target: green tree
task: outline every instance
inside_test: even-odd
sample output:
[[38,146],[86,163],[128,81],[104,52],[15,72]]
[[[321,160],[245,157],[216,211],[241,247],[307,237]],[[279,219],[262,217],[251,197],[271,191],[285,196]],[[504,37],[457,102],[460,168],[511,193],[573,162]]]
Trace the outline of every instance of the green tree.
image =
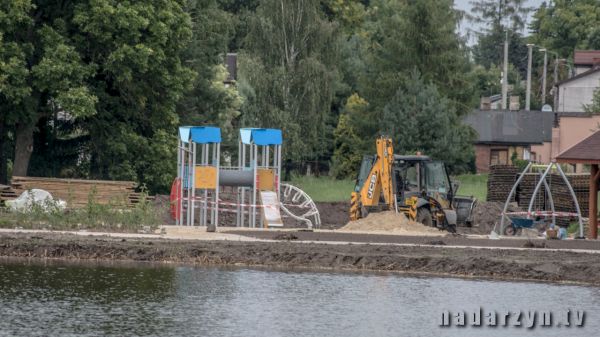
[[332,158],[332,171],[334,176],[340,179],[354,177],[359,166],[363,155],[374,151],[374,142],[371,137],[377,132],[379,126],[376,120],[368,118],[369,110],[368,103],[362,98],[354,92],[347,100],[334,132],[334,152]]
[[584,110],[589,114],[600,114],[600,85],[599,88],[595,90],[593,95],[592,102],[589,104],[585,104],[584,106]]
[[[3,129],[8,126],[14,130],[14,154],[13,175],[27,175],[34,142],[34,131],[38,121],[47,116],[62,112],[73,119],[86,118],[94,115],[97,98],[86,82],[92,76],[95,66],[85,62],[76,48],[77,43],[69,33],[68,19],[72,17],[74,5],[68,1],[62,4],[43,2],[36,3],[26,0],[4,1],[0,7],[0,68],[0,82],[3,87],[0,93],[0,110],[3,116]],[[6,158],[3,154],[1,174],[5,175]],[[0,136],[5,143],[8,132]]]
[[597,0],[555,0],[548,4],[544,3],[534,14],[530,28],[532,32],[532,39],[534,43],[538,44],[558,53],[560,57],[565,58],[571,57],[574,49],[589,49],[600,48],[600,7]]
[[526,0],[478,0],[476,1],[471,1],[473,14],[468,16],[469,21],[483,25],[483,32],[477,32],[477,42],[473,47],[473,56],[476,63],[488,68],[493,64],[498,66],[503,63],[503,48],[505,39],[508,38],[509,44],[509,62],[514,65],[522,75],[525,75],[527,70],[527,49],[525,40],[522,35],[528,15],[533,9],[525,6]]
[[[473,82],[475,87],[475,98],[485,97],[497,94],[501,91],[501,71],[499,67],[493,65],[488,69],[480,65],[476,65],[473,69],[471,73]],[[475,106],[479,106],[479,100],[476,99]]]
[[460,112],[465,113],[469,110],[473,92],[467,77],[470,67],[464,42],[457,33],[459,16],[453,7],[453,0],[417,0],[405,1],[380,0],[374,2],[369,10],[369,19],[366,23],[366,31],[369,38],[367,42],[370,51],[367,61],[368,73],[363,77],[365,81],[361,88],[362,93],[375,109],[381,109],[388,99],[394,95],[399,85],[407,80],[411,71],[415,68],[422,74],[423,78],[437,86],[442,94],[450,98],[453,103],[460,107]]
[[338,22],[341,26],[346,34],[352,35],[361,26],[364,21],[365,15],[366,13],[365,4],[370,1],[352,0],[321,0],[325,13],[330,20]]
[[317,159],[331,147],[332,131],[327,129],[331,104],[334,96],[334,85],[339,77],[336,65],[338,58],[338,37],[336,25],[326,20],[321,10],[320,2],[316,0],[300,0],[292,2],[281,0],[263,0],[251,21],[249,33],[245,39],[246,48],[240,56],[240,78],[239,89],[245,100],[242,110],[243,125],[282,128],[286,139],[285,156],[291,160]]
[[[1,118],[0,137],[5,144],[7,139],[15,143],[13,174],[60,174],[109,179],[132,179],[144,183],[153,191],[164,189],[170,184],[174,169],[175,148],[176,104],[190,87],[196,73],[181,63],[181,55],[192,35],[190,16],[185,11],[183,0],[149,1],[145,0],[43,1],[16,0],[1,2],[0,7],[0,104]],[[0,173],[4,174],[7,157],[3,152]],[[62,161],[69,156],[72,161]]]
[[[479,36],[476,44],[472,47],[473,53],[473,58],[474,62],[487,68],[494,66],[502,66],[503,62],[503,55],[505,36],[505,31],[501,29],[497,29]],[[520,33],[511,30],[508,37],[509,45],[509,51],[508,58],[509,64],[514,65],[522,76],[526,76],[527,66],[528,51],[525,38]]]
[[334,131],[335,143],[334,141],[335,150],[332,159],[332,164],[333,176],[339,179],[342,179],[352,177],[356,175],[356,171],[360,164],[362,156],[362,154],[357,147],[356,144],[364,141],[358,137],[351,123],[349,123],[349,117],[345,114],[340,115],[338,124],[336,130]]
[[469,2],[472,6],[471,12],[475,14],[469,15],[469,19],[477,23],[484,24],[488,33],[501,27],[503,32],[507,29],[515,31],[521,31],[525,26],[528,14],[533,8],[525,6],[527,0],[478,0]]
[[178,104],[178,111],[181,125],[203,125],[210,124],[218,126],[223,129],[224,142],[222,150],[226,153],[233,149],[237,153],[237,135],[232,128],[238,123],[239,111],[242,101],[235,85],[224,83],[227,78],[227,71],[224,66],[224,57],[228,49],[228,44],[234,33],[230,24],[233,15],[220,8],[215,0],[189,0],[186,11],[191,15],[193,36],[182,55],[183,62],[194,70],[197,75],[194,80],[192,88],[182,98]]
[[230,14],[228,26],[233,31],[228,43],[228,50],[232,52],[236,52],[242,49],[245,37],[248,35],[250,22],[261,0],[217,0],[219,7],[224,11]]
[[95,72],[91,84],[94,93],[98,98],[97,113],[86,120],[86,129],[90,134],[89,154],[92,177],[115,179],[132,179],[145,183],[151,191],[163,191],[170,185],[175,166],[175,132],[178,121],[175,105],[191,87],[195,74],[192,70],[182,63],[181,56],[193,35],[191,19],[185,9],[183,0],[148,1],[142,0],[123,2],[115,0],[97,0],[76,4],[72,22],[79,33],[74,37],[84,53],[85,59],[95,64]]
[[411,75],[411,81],[400,87],[395,94],[384,108],[381,129],[393,139],[396,153],[415,153],[419,151],[435,159],[444,160],[453,173],[462,172],[468,170],[468,165],[474,156],[472,145],[474,133],[469,127],[462,124],[451,102],[440,93],[435,85],[426,82],[415,70]]

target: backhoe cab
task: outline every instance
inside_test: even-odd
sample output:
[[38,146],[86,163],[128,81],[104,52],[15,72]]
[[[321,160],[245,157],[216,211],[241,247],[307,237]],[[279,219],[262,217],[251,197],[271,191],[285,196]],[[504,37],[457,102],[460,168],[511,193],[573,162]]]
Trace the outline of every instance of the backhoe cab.
[[393,210],[397,212],[402,212],[410,219],[431,226],[455,232],[457,223],[469,224],[474,203],[473,198],[455,197],[457,186],[452,186],[444,163],[439,161],[432,161],[429,157],[420,155],[394,155],[391,139],[383,137],[377,140],[377,156],[364,156],[351,200],[350,219],[354,220],[364,217],[370,212],[382,210]]

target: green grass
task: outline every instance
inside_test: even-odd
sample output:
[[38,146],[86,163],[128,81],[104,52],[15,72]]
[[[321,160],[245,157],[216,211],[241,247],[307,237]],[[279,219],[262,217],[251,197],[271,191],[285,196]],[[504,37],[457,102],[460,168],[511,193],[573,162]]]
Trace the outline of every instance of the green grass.
[[[354,180],[336,180],[330,177],[324,176],[320,177],[308,176],[294,176],[291,183],[305,191],[314,201],[323,202],[348,201],[355,184]],[[487,180],[488,176],[484,174],[480,175],[468,174],[453,177],[452,180],[460,181],[460,187],[458,191],[458,195],[469,196],[473,196],[479,200],[486,201],[487,189]]]
[[487,184],[488,174],[465,174],[463,175],[456,176],[451,179],[457,181],[461,184],[458,190],[458,195],[469,196],[473,196],[481,201],[485,201],[487,194]]
[[349,201],[351,192],[353,191],[355,183],[353,180],[337,180],[331,177],[324,176],[320,177],[308,176],[294,176],[292,179],[291,184],[298,187],[307,193],[314,201],[319,202]]

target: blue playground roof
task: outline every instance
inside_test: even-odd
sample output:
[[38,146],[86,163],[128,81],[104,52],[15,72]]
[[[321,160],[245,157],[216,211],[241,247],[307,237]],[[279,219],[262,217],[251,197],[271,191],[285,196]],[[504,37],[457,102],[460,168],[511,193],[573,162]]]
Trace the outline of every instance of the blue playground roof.
[[240,128],[240,134],[242,143],[247,144],[266,145],[282,145],[282,133],[280,129],[251,128]]
[[202,144],[211,143],[221,143],[221,133],[220,128],[216,127],[206,126],[183,126],[179,128],[179,136],[181,141],[187,143],[191,140],[196,143]]

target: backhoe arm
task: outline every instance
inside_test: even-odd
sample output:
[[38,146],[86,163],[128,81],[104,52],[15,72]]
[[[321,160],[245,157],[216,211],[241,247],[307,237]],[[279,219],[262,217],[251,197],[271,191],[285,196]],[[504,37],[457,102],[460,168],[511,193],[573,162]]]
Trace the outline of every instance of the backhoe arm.
[[350,216],[351,220],[355,220],[361,218],[362,212],[361,208],[368,207],[378,206],[382,196],[385,203],[390,209],[394,209],[394,203],[393,168],[392,170],[394,160],[392,140],[386,137],[381,137],[376,141],[377,155],[375,159],[368,175],[361,186],[357,186],[351,197],[351,203]]

